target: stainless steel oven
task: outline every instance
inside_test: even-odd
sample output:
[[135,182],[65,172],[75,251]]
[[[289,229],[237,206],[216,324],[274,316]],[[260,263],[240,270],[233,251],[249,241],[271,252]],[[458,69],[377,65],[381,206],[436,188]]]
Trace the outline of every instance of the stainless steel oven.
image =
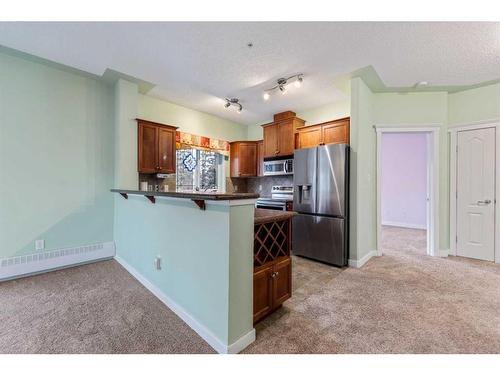
[[256,204],[256,208],[270,209],[275,210],[279,210],[286,211],[286,201],[279,201],[270,199],[262,198],[258,198]]
[[263,174],[266,176],[271,175],[288,175],[293,174],[293,159],[286,159],[282,160],[278,160],[264,161],[264,170]]

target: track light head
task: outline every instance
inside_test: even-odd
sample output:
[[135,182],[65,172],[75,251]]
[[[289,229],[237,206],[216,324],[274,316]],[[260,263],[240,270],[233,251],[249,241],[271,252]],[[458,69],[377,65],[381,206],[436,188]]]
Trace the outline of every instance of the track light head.
[[238,98],[225,98],[226,102],[224,105],[225,108],[229,108],[232,105],[236,106],[238,109],[238,113],[242,113],[241,112],[243,108]]
[[297,79],[294,84],[296,86],[294,87],[300,88],[302,83],[303,79],[301,75],[300,74],[297,78]]
[[295,87],[301,87],[301,85],[303,81],[303,75],[304,74],[301,73],[294,75],[287,78],[280,78],[276,81],[276,85],[264,91],[263,96],[264,100],[269,100],[270,96],[269,92],[279,89],[282,95],[285,95],[287,91],[287,86],[289,82],[294,82]]

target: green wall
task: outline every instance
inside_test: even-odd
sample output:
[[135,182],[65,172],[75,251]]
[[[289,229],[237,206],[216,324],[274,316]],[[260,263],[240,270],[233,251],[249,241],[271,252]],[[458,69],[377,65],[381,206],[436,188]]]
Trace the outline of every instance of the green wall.
[[0,53],[0,236],[1,242],[0,257],[6,257],[34,252],[34,240],[44,238],[46,250],[85,245],[113,240],[113,200],[108,191],[113,185],[114,138],[113,133],[113,88],[99,81],[4,53]]
[[114,141],[115,147],[115,166],[114,170],[115,180],[115,187],[134,190],[138,188],[139,180],[137,169],[138,163],[138,126],[136,121],[138,110],[138,85],[122,79],[119,79],[115,84],[114,90],[115,98],[114,104],[115,118],[115,137]]
[[359,260],[372,251],[376,249],[376,186],[375,159],[373,155],[375,151],[375,133],[373,129],[373,94],[363,81],[359,78],[354,78],[351,82],[351,112],[350,133],[351,146],[350,179],[350,248],[349,259]]
[[448,119],[450,125],[459,124],[464,124],[488,120],[494,120],[498,121],[500,118],[500,83],[455,93],[449,95]]
[[[157,199],[155,204],[151,204],[145,197],[129,195],[128,201],[115,194],[114,235],[118,257],[132,267],[140,274],[203,326],[224,345],[231,345],[238,339],[253,330],[253,215],[254,207],[251,203],[244,206],[228,206],[227,201],[216,204],[207,201],[207,209],[203,212],[190,200]],[[152,264],[156,256],[161,256],[162,270],[156,270]]]
[[167,124],[179,127],[181,131],[203,136],[230,141],[243,140],[247,138],[247,127],[243,125],[212,115],[188,108],[146,95],[139,94],[138,103],[138,111],[139,117],[148,120]]
[[439,250],[449,250],[449,140],[448,127],[457,124],[463,124],[500,119],[500,84],[496,84],[450,94],[442,92],[400,93],[372,93],[360,78],[354,78],[351,83],[351,139],[353,151],[351,175],[351,259],[359,259],[370,250],[374,250],[376,246],[376,139],[373,125],[405,127],[414,126],[439,125],[439,171],[440,175],[439,186]]

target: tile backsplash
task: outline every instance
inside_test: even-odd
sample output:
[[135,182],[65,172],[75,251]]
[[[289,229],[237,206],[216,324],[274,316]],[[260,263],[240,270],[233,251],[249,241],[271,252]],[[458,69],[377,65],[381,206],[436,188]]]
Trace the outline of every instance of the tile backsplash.
[[271,190],[272,186],[276,185],[287,186],[293,186],[293,176],[289,175],[284,176],[269,176],[250,178],[247,179],[247,191],[257,193],[262,197],[271,197]]
[[[271,193],[271,187],[275,185],[289,186],[293,186],[293,176],[288,175],[286,176],[270,176],[246,178],[226,178],[226,193],[232,193],[236,192],[241,193],[247,192],[258,193],[262,197],[270,197]],[[157,178],[156,175],[143,174],[139,174],[139,190],[140,188],[140,182],[146,181],[148,185],[152,185],[154,190],[156,185],[158,185],[159,190],[163,192],[163,185],[169,185],[169,191],[175,191],[176,187],[176,177],[174,173],[165,178]]]
[[155,186],[158,185],[159,190],[163,192],[163,186],[166,185],[169,187],[169,191],[176,191],[176,174],[170,174],[165,178],[159,178],[154,174],[139,174],[139,190],[140,188],[140,182],[147,182],[148,184],[153,186],[153,190],[155,190]]

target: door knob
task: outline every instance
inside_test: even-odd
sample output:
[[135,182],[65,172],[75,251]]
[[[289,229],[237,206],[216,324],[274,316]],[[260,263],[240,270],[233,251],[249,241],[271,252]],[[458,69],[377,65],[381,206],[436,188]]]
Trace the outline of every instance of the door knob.
[[477,202],[478,205],[487,205],[491,203],[491,200],[487,199],[486,200],[478,201]]

